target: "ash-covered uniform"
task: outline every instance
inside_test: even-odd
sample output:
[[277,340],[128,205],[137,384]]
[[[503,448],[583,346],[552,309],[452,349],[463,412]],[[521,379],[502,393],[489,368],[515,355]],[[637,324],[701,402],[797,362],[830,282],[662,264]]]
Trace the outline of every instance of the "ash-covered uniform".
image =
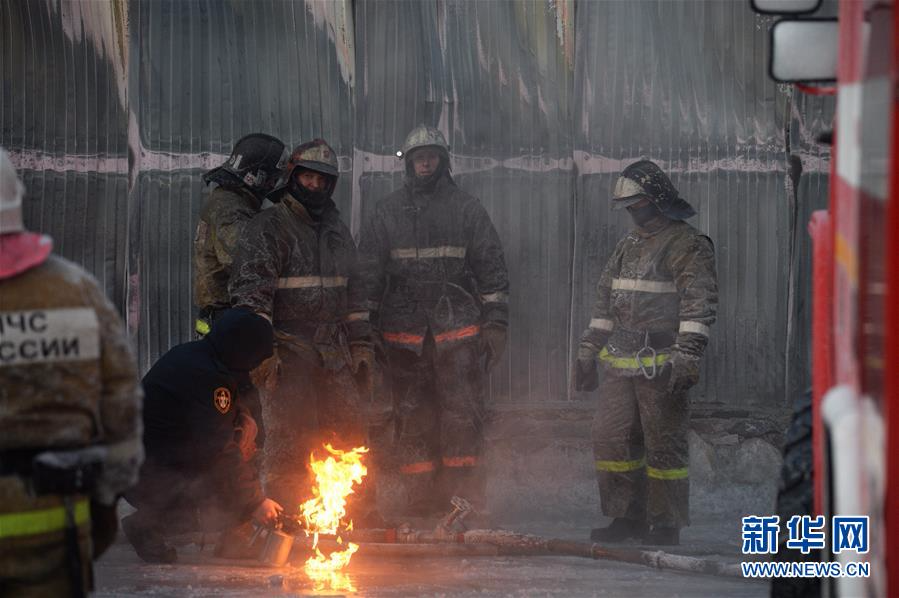
[[208,334],[209,322],[213,321],[215,314],[230,307],[230,296],[228,292],[228,285],[237,244],[244,227],[260,210],[261,200],[245,187],[218,187],[213,190],[201,210],[194,241],[194,301],[203,318],[197,322],[197,333]]
[[[30,488],[31,457],[48,449],[69,449],[103,444],[109,450],[103,474],[93,496],[72,495],[85,584],[90,580],[91,525],[89,512],[98,504],[114,506],[116,497],[136,481],[143,454],[141,440],[141,398],[136,365],[121,318],[100,289],[95,279],[75,264],[51,255],[42,263],[8,278],[0,278],[0,594],[53,596],[74,595],[64,534],[65,518],[61,495],[35,495]],[[0,252],[9,251],[11,236],[1,235]]]
[[650,232],[637,228],[620,241],[600,277],[592,319],[581,341],[595,345],[607,375],[600,391],[600,403],[593,429],[594,452],[603,511],[608,516],[647,521],[650,525],[677,528],[689,524],[688,499],[689,495],[687,434],[689,419],[686,391],[668,393],[670,367],[666,367],[675,351],[699,359],[707,343],[710,327],[716,319],[717,291],[714,250],[710,239],[682,220],[668,220],[662,229]]
[[249,223],[240,241],[229,288],[234,307],[245,307],[272,320],[276,338],[276,357],[262,367],[269,369],[262,394],[263,420],[267,435],[264,451],[264,482],[267,495],[287,507],[310,497],[311,480],[308,468],[310,452],[323,453],[322,445],[328,441],[341,450],[361,445],[365,439],[359,394],[351,370],[350,341],[369,337],[369,325],[362,315],[361,294],[352,292],[356,250],[349,230],[340,219],[338,211],[331,200],[319,220],[314,220],[300,203],[285,191],[274,207],[262,212]]
[[438,470],[445,470],[447,491],[461,493],[476,502],[482,502],[484,480],[480,470],[483,447],[486,383],[484,356],[479,338],[482,326],[492,324],[505,328],[508,321],[508,278],[500,240],[487,212],[477,199],[459,188],[446,172],[428,192],[415,188],[408,178],[404,187],[381,199],[363,232],[360,244],[360,271],[366,282],[369,309],[377,321],[373,322],[388,349],[391,376],[398,421],[398,456],[401,472],[407,478],[413,502],[424,502]]

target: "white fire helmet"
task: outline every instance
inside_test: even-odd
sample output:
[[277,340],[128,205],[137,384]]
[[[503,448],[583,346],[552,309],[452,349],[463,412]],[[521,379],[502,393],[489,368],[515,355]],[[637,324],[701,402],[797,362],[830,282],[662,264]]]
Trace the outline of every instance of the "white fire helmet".
[[0,234],[19,232],[24,230],[22,215],[22,200],[25,189],[19,178],[6,150],[0,147]]

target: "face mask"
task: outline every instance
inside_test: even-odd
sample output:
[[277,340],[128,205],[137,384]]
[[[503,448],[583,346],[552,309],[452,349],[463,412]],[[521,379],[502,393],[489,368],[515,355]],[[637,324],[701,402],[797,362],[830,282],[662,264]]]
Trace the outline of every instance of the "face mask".
[[660,212],[656,206],[651,202],[639,208],[633,207],[628,207],[627,209],[636,225],[642,227],[658,216]]
[[291,179],[286,190],[303,205],[313,218],[317,218],[322,215],[329,205],[333,189],[333,183],[327,190],[315,192],[309,190],[292,178]]

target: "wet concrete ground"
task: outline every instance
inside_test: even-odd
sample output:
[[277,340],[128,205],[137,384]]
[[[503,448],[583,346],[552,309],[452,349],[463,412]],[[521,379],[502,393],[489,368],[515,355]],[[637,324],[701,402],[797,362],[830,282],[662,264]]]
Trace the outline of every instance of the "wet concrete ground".
[[[280,568],[263,567],[246,561],[236,562],[213,558],[209,545],[201,553],[196,545],[179,548],[179,563],[172,565],[154,565],[143,563],[126,542],[118,542],[97,565],[97,597],[153,596],[330,596],[349,595],[378,597],[419,596],[525,596],[678,597],[725,596],[732,598],[768,596],[768,584],[764,582],[658,570],[638,565],[573,557],[469,557],[422,557],[410,558],[366,556],[364,546],[353,559],[347,572],[349,581],[355,591],[338,591],[314,587],[304,573],[301,562]],[[731,562],[739,562],[739,517],[722,517],[684,529],[682,545],[669,552]],[[585,540],[585,526],[572,524],[544,524],[530,522],[502,528],[552,537]]]

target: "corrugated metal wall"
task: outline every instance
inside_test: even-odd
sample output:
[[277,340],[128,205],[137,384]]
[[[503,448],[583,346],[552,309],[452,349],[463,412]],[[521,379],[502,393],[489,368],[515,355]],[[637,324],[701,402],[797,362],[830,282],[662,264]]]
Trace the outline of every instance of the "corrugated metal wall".
[[[393,155],[408,130],[421,121],[439,126],[450,137],[456,181],[483,200],[504,241],[513,287],[509,353],[490,384],[495,404],[545,403],[579,397],[568,392],[569,353],[588,318],[592,291],[603,263],[628,223],[608,210],[608,192],[623,164],[643,156],[659,160],[700,213],[693,223],[709,233],[718,248],[722,306],[698,400],[747,409],[781,406],[789,388],[806,382],[808,244],[803,230],[810,208],[824,204],[828,154],[813,142],[813,132],[827,128],[834,108],[828,99],[793,98],[766,78],[767,24],[742,2],[456,1],[116,0],[111,2],[12,0],[0,3],[0,144],[12,150],[28,184],[27,224],[55,236],[60,253],[90,268],[128,316],[144,367],[170,346],[189,338],[191,318],[190,243],[204,191],[198,175],[221,161],[239,136],[260,129],[293,143],[323,135],[342,156],[337,201],[355,231],[376,200],[400,182],[400,163]],[[786,136],[805,164],[797,207],[792,203],[786,171]],[[790,304],[790,243],[792,229],[799,230],[793,288],[799,290]]]

